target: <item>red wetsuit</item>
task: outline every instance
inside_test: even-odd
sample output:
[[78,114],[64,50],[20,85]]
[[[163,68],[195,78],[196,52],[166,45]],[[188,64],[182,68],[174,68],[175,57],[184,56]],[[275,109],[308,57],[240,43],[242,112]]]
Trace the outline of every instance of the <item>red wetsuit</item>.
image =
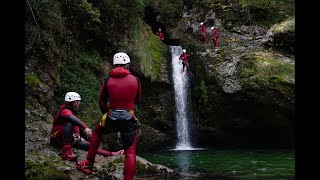
[[164,39],[164,34],[161,32],[157,32],[156,35],[158,35],[161,41],[165,40]]
[[185,53],[184,53],[180,55],[179,59],[182,59],[183,68],[183,72],[186,66],[187,70],[188,71],[189,64],[188,63],[188,57],[192,54],[190,53],[191,54]]
[[[50,135],[50,144],[54,146],[65,148],[70,148],[72,147],[83,150],[88,151],[90,144],[84,139],[80,136],[80,128],[84,130],[85,129],[87,128],[87,125],[83,122],[77,117],[75,112],[66,106],[66,104],[64,104],[60,106],[60,110],[55,114],[51,132]],[[99,148],[97,151],[98,154],[105,156],[109,156],[113,155],[113,152],[107,151]]]
[[[72,134],[78,134],[76,135],[80,136],[80,127],[84,129],[88,128],[87,127],[86,124],[81,121],[76,115],[77,114],[65,105],[67,104],[64,104],[60,106],[60,110],[55,114],[54,119],[52,126],[52,129],[50,135],[50,142],[55,138],[60,136],[63,135],[63,144],[70,144],[72,143]],[[70,132],[71,136],[66,137],[66,135],[64,135],[64,130],[67,123],[71,123],[73,126],[73,130],[74,131]]]
[[204,40],[206,44],[208,41],[207,37],[206,36],[206,27],[204,24],[199,28],[198,32],[199,30],[198,41],[201,41],[202,37]]
[[131,74],[128,70],[122,67],[116,67],[109,72],[109,77],[105,79],[102,83],[100,90],[100,94],[99,101],[100,109],[104,115],[102,121],[96,128],[93,133],[90,143],[90,148],[88,152],[87,159],[94,163],[96,151],[100,145],[101,134],[104,133],[120,132],[123,144],[123,148],[125,151],[125,156],[124,179],[127,180],[133,180],[135,172],[136,166],[136,137],[138,126],[135,116],[133,112],[135,103],[141,100],[141,84],[139,79]]
[[213,30],[212,28],[212,39],[215,44],[215,48],[219,47],[218,46],[218,33],[215,27]]

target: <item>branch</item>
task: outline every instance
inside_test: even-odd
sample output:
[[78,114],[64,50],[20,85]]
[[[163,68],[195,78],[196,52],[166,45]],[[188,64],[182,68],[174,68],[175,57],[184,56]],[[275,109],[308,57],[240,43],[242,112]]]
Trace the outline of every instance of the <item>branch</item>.
[[41,30],[36,20],[31,6],[28,0],[26,0],[28,4],[30,9],[35,22],[39,30]]

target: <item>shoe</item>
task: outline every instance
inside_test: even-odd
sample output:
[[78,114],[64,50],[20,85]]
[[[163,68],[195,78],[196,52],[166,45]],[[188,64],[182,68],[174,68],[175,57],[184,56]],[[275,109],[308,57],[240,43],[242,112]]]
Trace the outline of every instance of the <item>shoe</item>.
[[72,149],[70,149],[66,151],[65,152],[63,149],[61,153],[59,153],[59,157],[60,155],[62,159],[70,161],[74,161],[76,160],[78,156],[75,155]]
[[188,72],[186,72],[186,76],[188,77]]
[[124,151],[123,149],[120,150],[115,152],[111,152],[112,155],[121,155],[125,152]]
[[91,174],[93,171],[93,163],[86,159],[87,160],[81,161],[77,161],[75,165],[77,169],[78,169],[88,174]]

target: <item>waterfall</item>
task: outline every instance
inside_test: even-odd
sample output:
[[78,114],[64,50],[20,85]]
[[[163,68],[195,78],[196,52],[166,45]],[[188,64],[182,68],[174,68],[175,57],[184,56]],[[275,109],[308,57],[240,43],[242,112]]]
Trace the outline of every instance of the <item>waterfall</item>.
[[[181,46],[171,46],[172,62],[172,77],[174,88],[175,97],[176,117],[175,115],[176,121],[176,125],[178,141],[175,150],[188,150],[193,149],[190,142],[189,123],[189,118],[188,120],[189,114],[188,104],[189,79],[185,74],[185,72],[182,72],[182,60],[179,60],[180,55],[182,54],[182,50]],[[186,67],[185,70],[186,72]]]

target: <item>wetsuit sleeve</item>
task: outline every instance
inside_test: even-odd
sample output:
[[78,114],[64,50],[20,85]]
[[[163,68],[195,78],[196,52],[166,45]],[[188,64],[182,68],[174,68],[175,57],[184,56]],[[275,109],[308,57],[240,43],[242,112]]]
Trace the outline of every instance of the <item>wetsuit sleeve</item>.
[[108,104],[108,98],[107,83],[109,78],[108,78],[104,80],[101,85],[100,91],[99,102],[99,106],[102,113],[102,114],[106,114],[104,113],[108,112],[108,107],[107,102]]
[[80,119],[73,115],[68,115],[67,118],[68,120],[72,125],[82,127],[84,129],[88,128],[87,127]]
[[79,118],[72,114],[73,113],[69,110],[63,110],[60,115],[62,116],[60,117],[63,117],[71,123],[72,125],[82,127],[84,129],[88,127],[79,119]]

